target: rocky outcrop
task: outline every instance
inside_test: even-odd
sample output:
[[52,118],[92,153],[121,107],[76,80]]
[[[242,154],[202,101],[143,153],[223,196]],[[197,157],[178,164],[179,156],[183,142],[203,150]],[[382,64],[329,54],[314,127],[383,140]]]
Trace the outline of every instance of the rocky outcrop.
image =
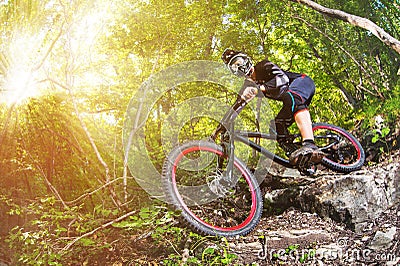
[[[307,212],[316,213],[322,217],[329,217],[335,221],[343,223],[352,230],[360,232],[368,226],[369,222],[377,218],[384,211],[398,203],[400,199],[400,163],[396,162],[369,168],[346,175],[321,171],[319,175],[312,179],[309,178],[305,179],[299,176],[294,172],[281,176],[269,176],[263,184],[265,192],[265,205],[274,210],[295,207]],[[292,178],[288,177],[291,173]]]
[[[276,265],[287,263],[291,265],[303,265],[301,260],[313,263],[323,262],[327,265],[358,265],[362,264],[387,265],[398,265],[400,260],[400,165],[398,154],[391,159],[391,163],[382,164],[373,167],[369,166],[360,171],[349,174],[341,174],[320,170],[318,175],[313,178],[306,178],[299,175],[293,170],[275,168],[274,175],[270,170],[261,186],[265,194],[265,214],[257,233],[246,238],[249,243],[232,243],[232,250],[237,250],[239,257],[245,258],[240,254],[245,254],[250,260],[242,259],[247,263],[252,261]],[[251,252],[256,244],[258,248],[258,253]],[[266,255],[261,251],[264,249],[270,253]],[[262,234],[262,241],[255,239]]]

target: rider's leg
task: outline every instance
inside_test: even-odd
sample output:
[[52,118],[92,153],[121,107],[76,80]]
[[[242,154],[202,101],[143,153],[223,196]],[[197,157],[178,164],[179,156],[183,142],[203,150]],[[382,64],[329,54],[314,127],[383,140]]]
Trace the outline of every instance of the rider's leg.
[[283,103],[283,105],[281,109],[273,121],[272,119],[270,123],[270,128],[275,129],[277,136],[277,140],[279,143],[281,139],[284,139],[284,136],[289,134],[288,127],[294,122],[292,108],[293,103],[291,95],[288,93],[284,93],[281,97],[281,99]]
[[303,146],[291,154],[289,160],[292,165],[298,165],[303,168],[309,161],[316,163],[320,162],[323,158],[325,154],[321,151],[317,147],[314,142],[314,137],[312,127],[311,117],[309,111],[305,108],[295,113],[294,117],[302,137]]
[[311,117],[308,109],[304,108],[294,114],[295,121],[298,127],[302,137],[303,146],[292,153],[289,160],[292,165],[298,165],[302,168],[310,161],[314,163],[320,162],[324,156],[324,153],[320,151],[314,142],[314,134],[313,136]]
[[303,109],[294,114],[294,118],[297,126],[298,126],[303,141],[309,140],[312,141],[314,140],[314,134],[313,136],[311,117],[308,109]]
[[311,117],[307,106],[310,104],[315,91],[315,86],[312,80],[306,76],[302,76],[301,78],[297,78],[290,86],[290,90],[286,93],[291,96],[291,114],[298,127],[302,137],[303,146],[293,152],[289,158],[290,163],[294,165],[306,165],[310,161],[314,163],[317,163],[321,161],[325,154],[318,149],[314,142],[314,134],[313,136]]

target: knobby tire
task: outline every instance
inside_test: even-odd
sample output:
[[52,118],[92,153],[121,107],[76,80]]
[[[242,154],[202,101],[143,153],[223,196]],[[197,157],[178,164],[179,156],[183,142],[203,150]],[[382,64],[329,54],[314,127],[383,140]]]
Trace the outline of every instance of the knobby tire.
[[[325,130],[329,132],[333,132],[335,135],[340,136],[342,142],[346,142],[346,151],[340,151],[338,151],[336,157],[334,152],[327,154],[323,159],[321,163],[328,168],[337,172],[346,173],[352,172],[358,170],[363,166],[365,159],[365,153],[362,146],[359,142],[352,134],[341,128],[337,126],[325,123],[316,123],[312,125],[315,139],[317,146],[323,146],[319,143],[318,134],[318,130]],[[340,152],[342,152],[342,157],[339,161],[338,157]],[[350,155],[354,155],[351,159]],[[348,155],[348,158],[345,156]]]
[[[211,235],[229,237],[240,235],[244,236],[251,232],[258,223],[261,217],[263,208],[263,201],[259,185],[253,175],[242,161],[236,157],[234,159],[234,166],[236,179],[235,183],[228,188],[229,192],[224,196],[217,196],[208,190],[205,180],[209,178],[207,169],[215,166],[215,161],[210,160],[208,164],[203,162],[202,156],[212,157],[216,160],[221,157],[225,158],[222,147],[211,141],[192,141],[183,144],[172,150],[166,159],[163,166],[163,181],[167,200],[176,209],[181,211],[181,216],[186,223],[195,231],[203,235]],[[187,185],[191,185],[195,188],[199,189],[187,192],[180,191],[181,188]],[[209,202],[202,203],[192,200],[197,196],[200,200],[209,197]],[[185,168],[185,162],[193,164]],[[207,210],[211,212],[207,217]],[[181,164],[184,169],[180,170]]]

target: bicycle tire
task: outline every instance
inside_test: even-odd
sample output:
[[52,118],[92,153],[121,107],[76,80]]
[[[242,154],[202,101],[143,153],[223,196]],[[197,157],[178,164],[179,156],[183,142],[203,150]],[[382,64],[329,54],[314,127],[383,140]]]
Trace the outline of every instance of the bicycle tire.
[[[347,173],[358,170],[362,167],[365,161],[365,153],[363,148],[358,140],[350,133],[344,129],[340,127],[333,125],[325,123],[314,123],[313,126],[313,130],[316,143],[318,147],[322,146],[318,139],[318,130],[325,130],[333,133],[337,135],[336,136],[341,138],[341,142],[345,142],[345,148],[337,148],[335,152],[337,154],[329,153],[323,158],[321,163],[328,168],[335,171],[343,173]],[[352,158],[351,155],[355,155]]]
[[[239,195],[228,194],[223,197],[218,196],[212,191],[209,183],[199,186],[197,182],[205,182],[209,176],[205,176],[213,167],[214,162],[220,158],[225,158],[222,147],[211,141],[191,141],[178,146],[171,151],[164,162],[163,169],[163,184],[165,191],[167,201],[177,210],[181,210],[181,217],[186,224],[194,231],[202,235],[224,236],[225,237],[244,236],[251,232],[258,223],[261,217],[263,208],[263,202],[260,187],[253,175],[242,161],[236,157],[234,159],[235,176],[239,177],[235,182],[234,187],[228,188]],[[189,189],[185,184],[186,180],[193,186],[193,190]],[[241,213],[241,206],[247,208],[246,213]],[[210,217],[206,216],[208,210],[212,211]],[[224,220],[224,214],[231,216]],[[197,200],[202,202],[194,202]]]

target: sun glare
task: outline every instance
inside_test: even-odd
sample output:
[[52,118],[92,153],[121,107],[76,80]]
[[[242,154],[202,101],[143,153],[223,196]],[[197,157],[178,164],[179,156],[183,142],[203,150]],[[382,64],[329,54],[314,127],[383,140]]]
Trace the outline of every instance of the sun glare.
[[19,104],[30,98],[39,95],[38,79],[39,74],[37,70],[36,71],[32,70],[38,58],[40,58],[37,52],[43,44],[43,38],[40,34],[32,35],[25,33],[15,33],[10,39],[7,49],[5,49],[4,53],[6,60],[1,60],[2,68],[5,70],[1,78],[1,90],[0,101],[8,105]]
[[[99,75],[90,75],[91,70],[96,66],[97,62],[102,60],[101,55],[96,53],[96,45],[99,37],[108,33],[107,27],[111,25],[115,14],[114,1],[100,0],[94,0],[93,3],[75,12],[68,22],[68,27],[62,28],[62,25],[51,26],[47,25],[36,32],[28,27],[21,29],[16,27],[12,32],[6,43],[0,44],[0,103],[5,103],[9,106],[26,102],[29,98],[41,96],[48,87],[48,81],[52,79],[64,84],[65,72],[61,69],[64,63],[59,61],[57,56],[60,52],[63,58],[74,58],[66,63],[73,63],[74,67],[70,67],[73,71],[67,73],[74,79],[67,79],[75,84],[67,85],[87,88],[95,87],[105,82]],[[61,12],[56,6],[46,4],[46,8]],[[58,37],[61,41],[57,42],[56,36],[59,31],[62,35]],[[103,66],[102,69],[94,69],[100,72],[107,68]],[[56,41],[52,46],[51,41]],[[62,76],[58,77],[61,70]]]
[[3,88],[4,92],[3,100],[9,105],[15,104],[19,104],[23,102],[29,98],[34,97],[39,95],[39,89],[34,79],[34,75],[31,71],[20,68],[12,69],[7,74],[4,86]]

